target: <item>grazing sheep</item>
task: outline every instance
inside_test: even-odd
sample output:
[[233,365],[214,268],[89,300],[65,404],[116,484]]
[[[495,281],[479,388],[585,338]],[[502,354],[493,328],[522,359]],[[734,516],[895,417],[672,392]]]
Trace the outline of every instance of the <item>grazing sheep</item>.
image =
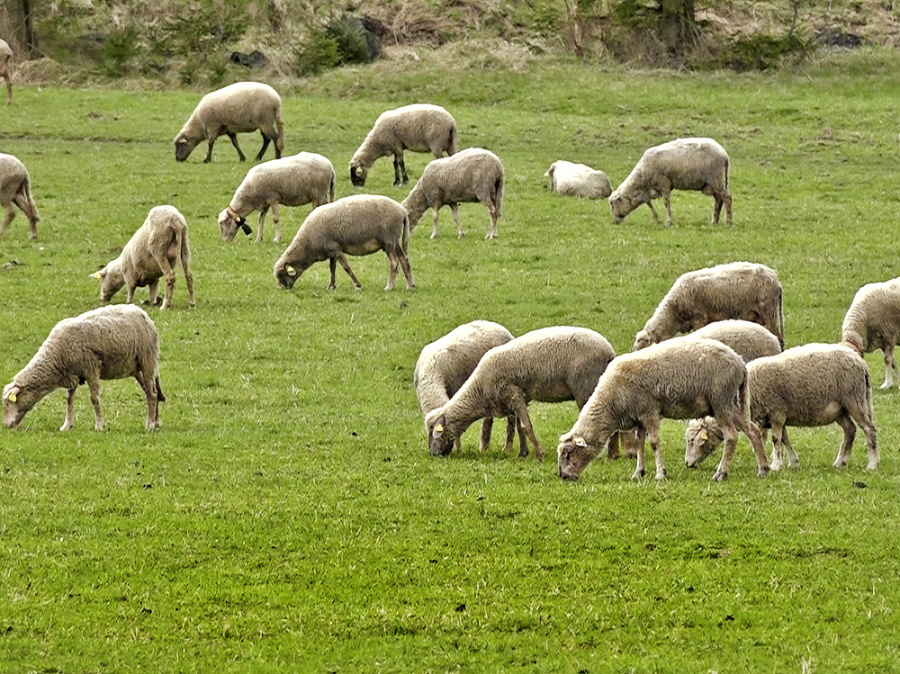
[[842,327],[842,341],[862,354],[882,349],[885,368],[885,379],[880,388],[886,389],[893,386],[895,374],[900,387],[900,369],[894,357],[894,348],[900,339],[900,278],[884,282],[867,284],[858,290],[845,316]]
[[210,93],[204,96],[174,140],[176,161],[182,162],[186,160],[194,148],[203,140],[208,140],[208,153],[203,163],[211,162],[213,145],[216,139],[223,134],[229,137],[242,162],[246,159],[239,146],[236,133],[260,131],[263,139],[263,144],[255,160],[261,160],[270,142],[274,141],[276,158],[280,158],[284,147],[284,135],[280,96],[271,86],[255,82],[239,82]]
[[673,225],[670,201],[671,190],[697,190],[714,197],[715,202],[711,222],[718,223],[722,206],[726,207],[726,220],[729,225],[732,221],[732,201],[729,191],[729,157],[720,144],[709,138],[682,138],[647,149],[630,174],[610,196],[609,201],[614,222],[619,223],[632,211],[642,204],[648,204],[657,223],[659,219],[650,200],[661,196],[664,200],[667,216],[665,225]]
[[[430,451],[433,456],[447,455],[456,441],[473,422],[489,416],[500,417],[513,415],[534,446],[536,459],[542,460],[544,453],[533,429],[527,408],[529,401],[552,402],[575,400],[579,408],[584,406],[601,375],[616,355],[607,339],[587,328],[561,326],[535,330],[487,352],[466,382],[447,403],[429,412],[425,418]],[[527,456],[527,445],[523,445],[520,456]]]
[[23,163],[17,158],[11,155],[0,153],[0,204],[6,208],[6,215],[0,229],[0,236],[4,235],[15,215],[13,204],[19,207],[29,220],[30,228],[29,239],[37,239],[37,224],[41,221],[31,193],[31,185],[29,173]]
[[612,189],[608,176],[602,170],[596,170],[584,164],[578,164],[563,160],[559,160],[551,164],[544,176],[548,181],[548,187],[551,191],[562,195],[580,197],[590,199],[604,199],[610,196]]
[[730,319],[713,322],[691,333],[691,336],[708,338],[722,342],[734,350],[747,363],[761,357],[781,354],[782,348],[778,338],[770,331],[757,323],[741,320]]
[[406,254],[409,236],[409,220],[406,210],[395,201],[385,196],[371,195],[353,195],[319,207],[313,210],[300,227],[292,242],[275,264],[274,274],[280,289],[290,289],[302,273],[315,262],[328,260],[330,265],[330,282],[327,290],[335,290],[336,262],[340,263],[353,282],[356,289],[360,291],[361,285],[349,266],[346,255],[368,255],[383,249],[390,260],[390,274],[385,290],[393,290],[398,265],[402,267],[409,289],[414,287],[410,265]]
[[260,212],[256,242],[262,242],[265,216],[271,206],[275,228],[274,243],[282,241],[278,205],[297,206],[311,203],[316,207],[334,200],[335,192],[335,171],[331,161],[319,154],[303,152],[293,156],[268,161],[251,168],[236,191],[228,207],[219,214],[218,222],[223,239],[229,242],[233,240],[239,227],[248,235],[252,232],[244,219],[256,209]]
[[5,427],[15,427],[35,404],[57,388],[65,388],[67,392],[67,411],[61,431],[70,430],[74,425],[73,401],[76,388],[83,382],[88,384],[95,415],[95,430],[103,430],[104,423],[100,407],[100,379],[118,379],[134,376],[146,394],[147,408],[146,428],[150,431],[159,427],[158,402],[165,401],[158,375],[159,341],[155,324],[143,310],[132,305],[112,305],[87,312],[79,316],[62,320],[55,326],[30,362],[3,389],[3,418]]
[[[772,428],[774,448],[771,468],[778,471],[783,465],[783,447],[787,447],[789,467],[799,467],[799,459],[788,438],[786,426],[822,426],[837,422],[844,430],[844,438],[834,465],[840,468],[848,464],[856,431],[855,423],[862,427],[867,437],[869,454],[868,470],[876,470],[880,461],[873,418],[871,389],[866,364],[854,350],[844,345],[810,344],[785,350],[782,354],[757,359],[747,364],[751,420],[765,433]],[[685,462],[690,467],[696,466],[721,444],[722,433],[715,420],[708,418],[691,420],[687,427]]]
[[13,52],[9,44],[0,38],[0,78],[5,80],[7,92],[7,104],[12,104],[12,91],[11,78],[9,70],[9,65],[13,56]]
[[[457,392],[472,373],[485,353],[492,348],[510,342],[514,336],[504,327],[491,321],[477,320],[460,326],[423,348],[416,364],[414,374],[414,385],[424,417],[432,410],[444,405]],[[483,421],[480,448],[483,452],[489,445],[494,416],[486,416]],[[506,451],[512,446],[516,428],[515,416],[509,416],[508,421]],[[523,446],[525,442],[524,431],[520,431],[520,440]],[[455,445],[459,448],[459,437]]]
[[497,221],[500,217],[504,183],[504,170],[500,159],[492,152],[477,147],[460,151],[450,157],[434,160],[425,167],[421,177],[402,204],[409,211],[411,230],[415,227],[425,210],[432,206],[434,210],[434,223],[431,238],[436,238],[438,234],[438,213],[443,204],[449,205],[460,237],[465,235],[460,223],[458,204],[464,202],[481,202],[487,207],[491,221],[485,239],[497,238]]
[[634,351],[659,342],[681,333],[690,332],[712,322],[727,319],[742,319],[761,324],[775,335],[783,347],[784,341],[783,312],[783,291],[775,271],[763,265],[745,262],[735,262],[688,272],[678,278],[641,331],[637,333],[634,345]]
[[740,429],[748,436],[757,459],[760,477],[764,477],[769,469],[759,432],[750,422],[747,388],[747,369],[742,359],[730,348],[718,341],[690,336],[668,340],[644,350],[620,356],[610,364],[572,429],[561,437],[558,449],[558,466],[560,478],[575,480],[613,434],[621,431],[638,430],[637,466],[632,479],[642,478],[645,472],[643,441],[647,435],[655,456],[657,480],[665,479],[666,472],[659,444],[659,418],[688,419],[710,414],[718,421],[726,438],[726,451],[712,479],[719,481],[727,478]]
[[415,152],[430,152],[438,159],[446,152],[449,156],[457,152],[457,126],[453,117],[443,107],[426,104],[413,104],[382,113],[352,158],[349,166],[351,182],[355,186],[364,186],[369,169],[379,157],[393,155],[395,176],[394,185],[407,184],[408,178],[403,155],[404,150]]
[[180,260],[188,290],[190,307],[195,307],[193,280],[189,265],[190,255],[186,220],[175,207],[166,205],[152,208],[144,222],[127,243],[118,257],[92,276],[100,282],[100,300],[108,302],[123,285],[127,288],[127,303],[132,303],[136,287],[149,286],[149,300],[152,305],[158,304],[157,290],[159,278],[165,277],[166,287],[160,310],[166,310],[171,304],[175,281],[175,273],[173,267]]

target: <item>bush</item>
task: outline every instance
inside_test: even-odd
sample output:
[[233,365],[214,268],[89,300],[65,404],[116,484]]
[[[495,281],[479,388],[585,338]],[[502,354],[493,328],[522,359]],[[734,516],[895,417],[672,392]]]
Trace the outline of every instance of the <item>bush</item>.
[[374,25],[365,19],[345,15],[333,18],[320,28],[310,29],[306,42],[296,50],[295,68],[298,75],[314,74],[349,63],[366,63],[375,59],[380,53],[380,47]]

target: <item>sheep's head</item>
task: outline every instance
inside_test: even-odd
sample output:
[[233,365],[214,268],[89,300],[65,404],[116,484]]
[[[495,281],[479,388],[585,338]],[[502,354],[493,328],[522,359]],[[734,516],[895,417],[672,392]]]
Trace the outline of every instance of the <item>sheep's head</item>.
[[3,422],[6,427],[13,428],[19,424],[24,416],[36,403],[38,399],[31,391],[22,388],[19,384],[12,382],[3,389]]
[[367,169],[359,164],[352,161],[349,168],[350,172],[350,178],[353,185],[359,187],[364,186],[367,175]]
[[298,279],[302,271],[289,264],[279,262],[274,269],[274,273],[279,289],[290,290]]
[[633,351],[637,351],[646,348],[659,342],[659,339],[646,330],[642,330],[637,333],[633,347]]
[[614,223],[618,224],[622,222],[627,215],[636,208],[639,204],[619,190],[615,190],[608,198]]
[[114,260],[101,270],[90,275],[90,277],[100,283],[100,299],[104,302],[109,302],[116,293],[122,288],[125,283],[124,275],[121,270],[118,260]]
[[199,142],[199,140],[190,138],[183,134],[179,134],[174,141],[176,161],[181,162],[185,161]]
[[557,450],[558,456],[558,473],[561,478],[572,481],[577,480],[589,462],[597,456],[605,443],[591,444],[584,437],[570,433],[561,436]]
[[706,417],[702,419],[689,420],[685,433],[686,448],[685,453],[685,462],[688,467],[695,468],[708,456],[714,452],[724,442],[724,433],[712,417]]
[[235,238],[236,232],[240,229],[247,235],[251,234],[252,230],[244,218],[238,215],[235,211],[228,207],[219,214],[218,219],[218,223],[222,237],[225,241],[230,242]]
[[450,452],[454,443],[454,439],[451,435],[446,426],[446,417],[438,409],[429,414],[426,420],[426,427],[428,435],[429,450],[432,456],[447,456]]

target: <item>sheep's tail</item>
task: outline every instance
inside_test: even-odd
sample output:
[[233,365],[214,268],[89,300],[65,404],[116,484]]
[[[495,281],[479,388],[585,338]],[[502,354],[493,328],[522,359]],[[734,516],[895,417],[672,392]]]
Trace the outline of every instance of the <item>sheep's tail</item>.
[[191,274],[188,266],[190,261],[190,253],[187,229],[185,229],[180,236],[180,255],[182,267],[185,274]]
[[404,255],[408,255],[408,245],[410,237],[410,219],[408,213],[404,213],[403,226],[400,243],[401,245],[401,249]]
[[497,218],[501,217],[501,210],[504,187],[505,182],[504,175],[501,173],[495,181],[494,188],[496,208]]
[[725,171],[724,179],[725,177],[725,191],[727,195],[729,188],[729,181],[730,163],[730,159],[726,156],[725,163],[724,167]]
[[165,402],[166,398],[161,388],[159,376],[156,374],[155,380],[155,384],[157,392],[157,398],[158,402]]
[[455,124],[451,126],[449,135],[447,141],[447,153],[451,156],[457,153],[458,149],[458,131]]
[[280,107],[275,109],[275,125],[277,134],[275,140],[275,146],[280,154],[284,149],[284,129],[283,120]]
[[26,175],[22,185],[22,193],[29,206],[31,213],[30,215],[35,223],[40,222],[40,218],[38,213],[37,208],[32,196],[30,176]]
[[335,197],[335,188],[336,178],[334,170],[331,176],[329,190],[329,201],[334,203]]
[[776,336],[778,337],[781,348],[783,349],[785,344],[784,337],[784,327],[783,304],[783,290],[779,285],[778,292],[775,321],[777,331]]

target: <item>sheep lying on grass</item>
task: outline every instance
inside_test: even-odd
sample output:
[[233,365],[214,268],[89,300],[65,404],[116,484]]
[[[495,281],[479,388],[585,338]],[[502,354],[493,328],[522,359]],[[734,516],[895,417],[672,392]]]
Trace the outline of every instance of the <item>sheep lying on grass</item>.
[[561,437],[558,449],[558,467],[560,478],[576,480],[590,461],[598,455],[609,438],[616,432],[638,429],[637,465],[632,479],[639,479],[645,475],[643,440],[647,436],[655,456],[657,481],[666,478],[666,471],[659,444],[659,424],[661,418],[688,419],[711,414],[721,426],[726,442],[726,451],[712,479],[720,481],[728,477],[739,430],[748,436],[757,459],[760,477],[765,477],[769,468],[759,431],[751,424],[747,393],[747,369],[741,358],[732,349],[715,340],[686,336],[668,340],[641,351],[619,356],[610,364],[572,429]]
[[[472,373],[485,353],[495,346],[499,346],[513,340],[513,335],[504,327],[491,321],[477,320],[458,327],[423,348],[417,361],[414,373],[414,385],[424,418],[432,410],[446,404],[461,387]],[[493,415],[484,417],[480,439],[480,448],[483,452],[489,446],[493,422]],[[515,417],[511,415],[508,419],[506,451],[511,448],[516,430]],[[524,432],[520,428],[520,442],[526,452]],[[455,444],[459,450],[459,437]]]
[[[783,466],[783,447],[787,449],[789,467],[799,467],[799,459],[788,438],[786,426],[822,426],[837,422],[844,431],[844,439],[833,466],[840,467],[848,465],[856,430],[855,423],[862,427],[867,437],[869,453],[868,470],[876,470],[880,461],[873,418],[871,390],[866,364],[855,351],[843,345],[811,344],[788,349],[781,354],[757,359],[748,364],[750,408],[751,420],[765,433],[772,428],[774,448],[771,466],[774,471]],[[691,420],[686,431],[686,464],[693,468],[722,443],[722,432],[713,418]]]
[[449,156],[457,152],[457,126],[453,117],[443,107],[426,104],[413,104],[382,113],[352,158],[349,166],[351,182],[355,186],[363,186],[372,165],[380,157],[393,155],[395,177],[393,185],[407,184],[408,178],[403,155],[404,150],[415,152],[430,152],[438,159],[446,152]]
[[270,142],[274,142],[276,158],[280,158],[284,147],[284,134],[281,110],[281,98],[271,86],[255,82],[238,82],[208,94],[204,96],[174,140],[176,161],[185,161],[197,145],[205,139],[208,143],[208,153],[203,163],[211,162],[213,145],[218,137],[224,134],[229,137],[242,162],[246,159],[238,144],[236,133],[258,131],[262,133],[263,145],[255,160],[261,160]]
[[611,184],[608,177],[603,171],[597,170],[583,164],[578,164],[563,160],[559,160],[551,164],[544,176],[548,181],[548,188],[553,192],[566,196],[572,196],[591,199],[604,199],[609,197],[612,192]]
[[32,359],[3,389],[3,418],[5,427],[15,427],[40,400],[57,388],[65,388],[67,392],[67,409],[62,431],[70,430],[74,424],[73,404],[75,391],[79,384],[87,382],[95,415],[95,430],[103,430],[104,423],[100,407],[100,380],[134,376],[145,393],[147,404],[146,428],[150,431],[159,427],[158,402],[166,401],[160,386],[158,373],[159,339],[154,323],[143,310],[132,305],[114,305],[93,310],[76,317],[62,320],[54,328]]
[[37,209],[32,197],[30,176],[24,164],[15,156],[0,153],[0,204],[6,208],[6,215],[0,229],[0,237],[6,232],[15,215],[13,205],[18,206],[28,218],[30,227],[29,239],[37,239],[37,225],[40,221]]
[[[536,459],[542,460],[544,453],[532,426],[527,407],[530,401],[547,402],[575,401],[580,409],[589,398],[600,376],[615,356],[615,352],[607,340],[594,331],[576,327],[560,326],[535,330],[487,352],[466,382],[447,403],[429,412],[426,417],[429,447],[432,456],[447,456],[457,440],[473,422],[490,416],[499,417],[514,415],[534,446]],[[527,456],[527,446],[523,446],[519,456]]]
[[136,287],[149,286],[149,301],[153,306],[158,303],[158,280],[165,276],[166,287],[160,310],[166,310],[171,304],[175,281],[174,266],[180,261],[188,290],[190,307],[195,307],[193,279],[189,266],[190,254],[186,221],[180,212],[172,206],[165,205],[152,208],[144,222],[124,247],[119,257],[110,262],[101,270],[91,276],[100,281],[100,300],[108,302],[123,285],[127,288],[127,302],[131,304]]
[[894,376],[898,377],[896,385],[900,386],[900,369],[894,357],[894,348],[900,339],[900,278],[884,282],[867,284],[858,290],[845,316],[842,327],[842,341],[863,355],[881,348],[885,367],[885,380],[880,387],[884,389],[894,386]]
[[331,161],[319,154],[302,152],[293,156],[268,161],[251,168],[236,191],[228,207],[219,214],[218,222],[223,239],[229,242],[233,240],[239,227],[248,235],[252,232],[244,219],[254,211],[260,211],[256,243],[262,242],[263,237],[264,218],[271,207],[275,229],[274,243],[281,242],[281,231],[278,205],[297,206],[312,203],[315,208],[335,199],[335,171]]
[[302,273],[316,262],[328,260],[330,265],[330,282],[327,290],[335,290],[336,262],[340,263],[353,282],[356,289],[361,289],[361,284],[350,268],[346,255],[368,255],[383,249],[390,260],[390,274],[385,290],[393,290],[398,265],[403,268],[408,290],[414,287],[410,265],[406,254],[409,236],[409,220],[406,210],[395,201],[385,196],[371,195],[353,195],[314,209],[301,226],[292,242],[275,264],[274,273],[279,288],[290,289]]
[[619,223],[632,211],[642,204],[648,204],[657,223],[659,219],[650,199],[661,197],[664,199],[667,217],[666,225],[670,226],[674,224],[671,211],[670,196],[672,190],[697,190],[713,197],[715,202],[711,222],[718,223],[722,206],[726,207],[726,223],[732,224],[732,201],[729,191],[729,157],[720,144],[710,138],[680,138],[646,150],[630,174],[610,196],[609,201],[614,222]]
[[9,44],[0,38],[0,77],[5,81],[7,92],[7,104],[12,104],[12,91],[11,78],[9,70],[9,65],[13,56],[13,52]]
[[636,335],[634,351],[659,342],[678,334],[691,332],[711,322],[728,319],[742,319],[761,324],[769,330],[784,344],[783,305],[783,290],[775,271],[763,265],[745,262],[735,262],[689,272],[678,278],[645,325]]
[[442,205],[449,205],[460,237],[464,236],[459,217],[458,204],[465,202],[482,202],[488,210],[491,221],[485,239],[497,238],[497,222],[500,216],[505,176],[501,161],[493,152],[479,148],[471,148],[458,152],[450,157],[434,160],[427,165],[417,183],[402,204],[409,211],[411,230],[415,227],[425,210],[432,206],[434,210],[434,221],[431,239],[438,236],[438,214]]

